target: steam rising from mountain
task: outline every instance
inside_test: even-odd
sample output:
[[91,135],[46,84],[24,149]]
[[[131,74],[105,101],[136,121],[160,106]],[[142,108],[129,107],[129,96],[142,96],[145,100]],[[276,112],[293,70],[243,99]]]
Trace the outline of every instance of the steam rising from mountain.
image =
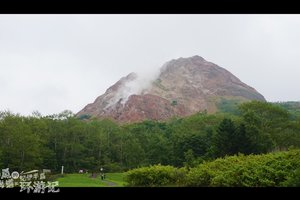
[[150,71],[146,72],[148,73],[143,72],[137,73],[132,72],[126,77],[125,78],[126,80],[117,90],[114,97],[110,99],[106,107],[107,108],[112,106],[119,102],[119,103],[123,105],[127,102],[129,97],[132,95],[137,95],[146,94],[154,81],[159,77],[159,70],[154,70]]
[[253,88],[242,82],[227,70],[199,56],[192,56],[194,57],[174,59],[164,64],[160,70],[150,72],[132,73],[122,78],[94,101],[94,103],[89,104],[76,115],[79,116],[84,114],[102,118],[110,118],[117,121],[124,122],[132,122],[141,121],[146,119],[159,120],[165,120],[174,116],[186,116],[198,112],[206,111],[212,113],[217,111],[217,104],[221,98],[232,99],[237,99],[241,101],[258,100],[265,101],[264,97]]

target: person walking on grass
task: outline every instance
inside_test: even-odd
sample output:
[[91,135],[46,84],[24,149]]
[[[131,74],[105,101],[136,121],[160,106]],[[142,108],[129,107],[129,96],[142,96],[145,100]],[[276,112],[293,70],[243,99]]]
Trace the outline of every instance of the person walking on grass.
[[104,180],[105,178],[105,176],[103,168],[101,167],[100,171],[101,173],[101,180]]

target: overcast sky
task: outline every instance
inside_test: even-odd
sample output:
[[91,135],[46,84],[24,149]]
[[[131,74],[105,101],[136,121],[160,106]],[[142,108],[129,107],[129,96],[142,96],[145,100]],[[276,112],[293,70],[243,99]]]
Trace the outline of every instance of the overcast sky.
[[0,110],[9,110],[13,112],[27,115],[37,110],[44,115],[56,113],[69,109],[75,113],[82,109],[85,105],[94,101],[96,97],[104,93],[106,89],[117,81],[131,72],[135,72],[146,75],[150,74],[159,68],[168,60],[181,57],[187,57],[198,55],[228,70],[244,82],[253,87],[269,101],[300,101],[300,15],[0,15]]

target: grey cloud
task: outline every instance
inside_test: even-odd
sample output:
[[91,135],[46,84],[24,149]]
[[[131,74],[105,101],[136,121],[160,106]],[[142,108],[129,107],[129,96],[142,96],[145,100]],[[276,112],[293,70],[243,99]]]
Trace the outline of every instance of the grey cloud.
[[92,101],[114,83],[131,72],[136,72],[142,76],[153,74],[167,61],[174,58],[198,55],[225,68],[237,76],[244,82],[254,87],[270,101],[300,100],[300,94],[296,92],[300,83],[299,75],[300,47],[300,15],[294,15],[0,15],[0,110],[7,109],[24,114],[29,114],[34,110],[38,110],[43,114],[53,114],[68,108],[77,113],[83,106]]

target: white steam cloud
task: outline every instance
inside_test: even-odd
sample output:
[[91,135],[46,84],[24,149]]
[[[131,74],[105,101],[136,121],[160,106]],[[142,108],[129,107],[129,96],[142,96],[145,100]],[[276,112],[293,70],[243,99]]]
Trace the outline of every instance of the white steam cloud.
[[112,106],[119,102],[123,105],[126,103],[131,95],[137,95],[146,94],[148,90],[149,89],[150,89],[153,82],[154,81],[158,78],[160,74],[160,70],[150,70],[146,72],[146,71],[135,73],[133,74],[137,75],[133,78],[134,79],[128,80],[119,88],[117,92],[111,100],[110,98],[109,104],[105,107],[107,108]]

